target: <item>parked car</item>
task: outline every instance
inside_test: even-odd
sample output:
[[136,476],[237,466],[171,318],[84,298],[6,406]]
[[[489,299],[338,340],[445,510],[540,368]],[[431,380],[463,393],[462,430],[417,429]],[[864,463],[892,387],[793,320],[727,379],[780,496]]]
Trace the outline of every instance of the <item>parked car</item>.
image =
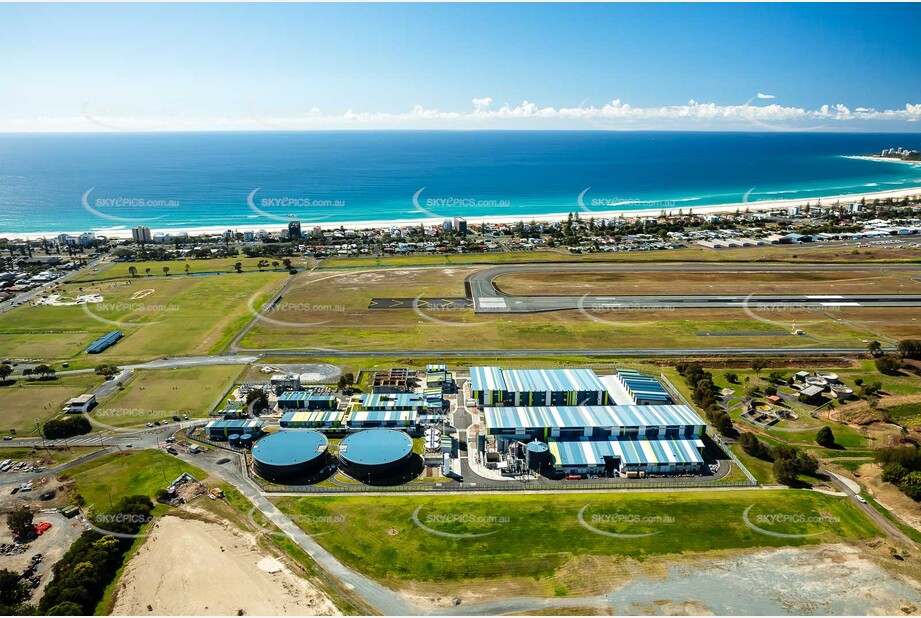
[[171,447],[167,447],[165,450],[169,453],[173,455],[178,455],[179,453],[175,448]]

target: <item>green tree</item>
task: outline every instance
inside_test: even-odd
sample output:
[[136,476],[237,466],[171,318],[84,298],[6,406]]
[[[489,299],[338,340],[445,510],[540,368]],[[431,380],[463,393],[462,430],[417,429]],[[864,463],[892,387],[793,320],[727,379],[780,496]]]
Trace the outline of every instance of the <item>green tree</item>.
[[0,383],[5,383],[8,377],[13,373],[13,369],[8,365],[0,365]]
[[773,383],[777,384],[781,384],[786,382],[786,377],[784,371],[772,371],[769,375],[768,379]]
[[14,615],[23,613],[23,609],[22,605],[31,598],[31,591],[26,582],[22,580],[19,573],[3,568],[0,572],[0,612],[4,615]]
[[260,413],[270,407],[269,404],[268,397],[264,390],[259,388],[254,388],[249,391],[246,396],[246,408],[256,413]]
[[882,347],[879,341],[873,341],[869,342],[868,346],[868,350],[871,354],[875,356],[881,352]]
[[55,370],[46,364],[39,364],[33,368],[33,373],[41,378],[52,377],[55,375]]
[[354,383],[354,374],[348,372],[341,375],[338,381],[338,389],[341,390],[346,388]]
[[776,459],[773,464],[772,469],[774,477],[779,483],[790,486],[796,484],[799,471],[794,460],[788,459]]
[[824,447],[829,448],[835,445],[835,439],[831,428],[827,426],[824,426],[819,429],[816,435],[816,443]]
[[902,358],[909,359],[917,359],[921,358],[921,339],[907,339],[905,340],[901,340],[897,345],[897,349]]
[[47,611],[47,615],[52,616],[79,616],[84,615],[84,611],[80,605],[72,601],[65,601],[52,607]]
[[899,375],[902,364],[898,359],[888,355],[884,355],[877,358],[874,362],[876,367],[879,372],[885,375]]
[[911,472],[901,464],[896,462],[884,465],[882,472],[881,478],[884,482],[888,482],[898,484]]
[[34,535],[33,514],[27,507],[22,507],[7,514],[7,524],[11,532],[16,536],[22,538],[28,538]]
[[136,277],[137,275],[137,270],[136,266],[132,265],[128,268],[129,275],[132,277]]

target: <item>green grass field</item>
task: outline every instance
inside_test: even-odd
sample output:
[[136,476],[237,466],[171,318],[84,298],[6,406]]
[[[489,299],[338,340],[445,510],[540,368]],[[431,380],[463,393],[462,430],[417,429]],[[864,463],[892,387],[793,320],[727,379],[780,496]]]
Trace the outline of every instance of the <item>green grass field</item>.
[[92,417],[107,425],[122,426],[141,424],[151,421],[167,419],[173,415],[187,414],[191,417],[206,417],[215,404],[222,398],[242,370],[240,365],[215,365],[209,366],[136,371],[120,391],[100,402],[99,406],[90,413]]
[[58,466],[99,450],[99,447],[71,447],[67,448],[59,447],[38,448],[20,447],[2,447],[0,451],[0,459],[28,460],[38,465],[51,466]]
[[582,254],[572,253],[565,249],[557,249],[522,252],[446,255],[424,255],[376,257],[334,257],[321,261],[321,268],[349,268],[457,265],[526,262],[667,262],[684,261],[707,262],[841,262],[852,263],[916,261],[921,258],[921,252],[916,248],[889,250],[877,247],[856,249],[852,247],[817,244],[800,245],[775,245],[714,250],[694,245],[675,250],[661,251]]
[[[138,279],[144,279],[150,277],[160,277],[164,275],[163,268],[168,267],[170,276],[186,276],[185,265],[189,266],[188,274],[215,273],[213,272],[230,273],[235,272],[234,264],[238,262],[242,263],[242,272],[258,271],[257,265],[261,258],[250,258],[242,256],[235,258],[196,259],[164,261],[111,262],[106,265],[96,272],[87,272],[72,280],[82,283],[126,278],[130,277],[130,269],[132,265],[136,270]],[[299,257],[290,257],[293,267],[304,267],[304,259]],[[267,258],[269,262],[276,261],[280,264],[275,270],[283,269],[282,260],[278,258]],[[273,270],[271,264],[265,271]],[[150,276],[146,273],[150,268]]]
[[103,456],[67,470],[64,476],[75,479],[76,491],[84,497],[87,507],[94,505],[96,509],[108,509],[110,503],[115,504],[121,498],[132,495],[146,495],[154,498],[157,491],[165,487],[183,473],[187,472],[201,481],[208,475],[197,467],[186,464],[177,458],[157,450],[141,450],[137,451],[124,451]]
[[[307,532],[318,534],[317,541],[342,560],[370,576],[387,582],[450,581],[474,578],[517,577],[541,578],[551,576],[571,558],[597,556],[639,559],[688,552],[783,546],[868,538],[878,534],[874,526],[847,500],[808,491],[763,491],[640,493],[582,495],[501,495],[419,497],[283,498],[275,502]],[[766,530],[787,534],[822,534],[801,538],[780,538],[756,532],[743,522],[743,511],[752,504],[749,520]],[[412,514],[419,507],[419,522],[438,531],[455,534],[490,534],[474,538],[444,538],[415,525]],[[583,520],[598,530],[624,534],[655,534],[639,538],[613,538],[592,532],[580,523],[577,515],[584,506]]]
[[37,358],[48,360],[89,361],[84,349],[93,340],[112,330],[122,330],[126,336],[114,346],[91,359],[93,363],[146,359],[164,356],[216,353],[223,349],[237,331],[253,318],[248,307],[250,299],[257,308],[275,293],[290,275],[283,273],[189,277],[179,275],[170,277],[125,279],[93,283],[65,284],[60,291],[66,297],[72,298],[82,293],[99,293],[104,302],[79,306],[23,306],[0,316],[0,347],[6,356],[14,358]]
[[[458,267],[325,271],[304,273],[289,287],[279,308],[254,326],[239,344],[244,349],[325,347],[346,350],[504,349],[613,348],[710,347],[727,345],[733,347],[795,347],[822,343],[785,334],[790,323],[813,321],[807,329],[810,335],[826,341],[827,345],[858,344],[869,335],[858,324],[823,318],[817,320],[815,313],[803,310],[780,312],[772,316],[781,326],[756,321],[739,309],[694,309],[618,312],[596,316],[575,310],[525,314],[475,314],[472,309],[432,308],[375,309],[369,306],[375,297],[434,298],[465,296],[464,279],[476,269]],[[729,336],[702,336],[698,333],[755,333]],[[890,316],[889,323],[902,323]]]
[[75,396],[91,391],[102,379],[94,375],[65,375],[49,381],[17,379],[14,383],[0,387],[0,432],[9,433],[13,430],[20,436],[30,435],[36,431],[36,421],[40,424],[60,414],[65,402]]

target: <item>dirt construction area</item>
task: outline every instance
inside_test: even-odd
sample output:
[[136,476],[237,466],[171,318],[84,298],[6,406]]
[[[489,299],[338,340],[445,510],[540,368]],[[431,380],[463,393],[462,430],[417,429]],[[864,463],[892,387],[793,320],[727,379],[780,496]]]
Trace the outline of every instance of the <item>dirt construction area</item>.
[[337,611],[329,599],[309,582],[259,548],[254,537],[224,525],[166,515],[156,522],[151,533],[128,564],[118,588],[113,615],[279,615],[284,616],[307,615],[337,615]]
[[[33,557],[41,553],[42,558],[34,569],[34,574],[40,577],[40,583],[32,592],[31,602],[37,602],[41,597],[45,587],[52,577],[51,572],[52,566],[63,556],[73,543],[85,531],[84,523],[78,518],[68,519],[57,513],[45,513],[37,512],[34,516],[34,524],[47,522],[53,525],[40,536],[23,544],[22,554],[15,550],[9,550],[10,555],[0,554],[0,568],[8,569],[20,574],[33,563]],[[14,539],[6,523],[5,514],[0,523],[0,546],[5,547],[13,543]]]

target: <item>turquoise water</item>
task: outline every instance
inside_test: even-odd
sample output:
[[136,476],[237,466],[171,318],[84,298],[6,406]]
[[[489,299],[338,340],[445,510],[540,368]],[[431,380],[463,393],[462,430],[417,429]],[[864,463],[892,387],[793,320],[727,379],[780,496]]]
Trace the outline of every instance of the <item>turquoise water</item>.
[[305,225],[315,222],[419,219],[429,217],[531,216],[536,214],[657,208],[686,209],[714,204],[861,193],[921,186],[921,166],[846,158],[895,146],[921,149],[921,135],[872,134],[600,132],[355,132],[0,135],[0,233],[125,229],[141,223],[154,228],[224,227],[236,229],[276,229],[295,217]]

